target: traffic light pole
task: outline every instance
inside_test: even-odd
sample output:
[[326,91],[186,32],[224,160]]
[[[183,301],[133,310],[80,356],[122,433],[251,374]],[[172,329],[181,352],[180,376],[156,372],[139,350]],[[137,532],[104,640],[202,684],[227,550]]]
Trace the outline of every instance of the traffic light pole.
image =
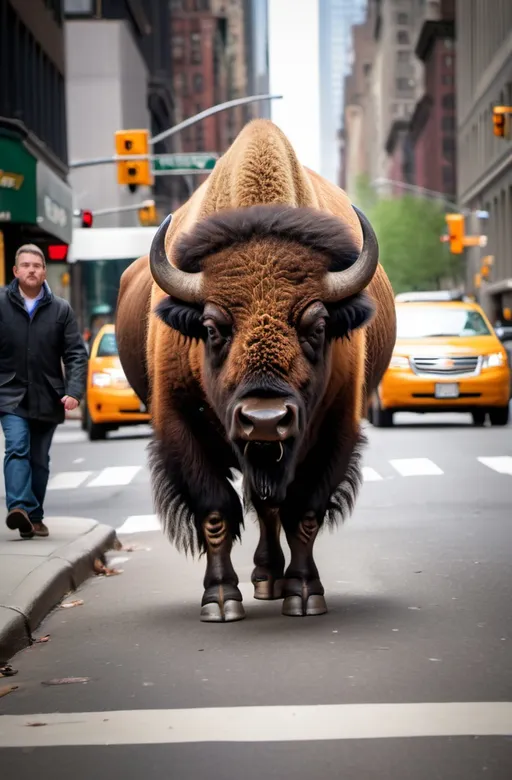
[[[91,209],[90,212],[94,217],[113,214],[122,212],[135,211],[155,205],[154,200],[146,200],[141,203],[95,210]],[[72,216],[79,217],[81,212],[80,210],[75,210]]]
[[[170,128],[149,140],[149,145],[153,145],[208,117],[225,110],[258,101],[267,100],[281,99],[283,95],[276,95],[266,94],[234,99],[211,107],[193,116]],[[103,164],[110,164],[122,161],[153,160],[166,155],[115,155],[115,156],[92,158],[93,159],[73,161],[69,165],[69,169],[74,169]],[[186,174],[195,173],[205,173],[205,171],[191,171],[187,170]],[[176,171],[175,173],[184,173]]]

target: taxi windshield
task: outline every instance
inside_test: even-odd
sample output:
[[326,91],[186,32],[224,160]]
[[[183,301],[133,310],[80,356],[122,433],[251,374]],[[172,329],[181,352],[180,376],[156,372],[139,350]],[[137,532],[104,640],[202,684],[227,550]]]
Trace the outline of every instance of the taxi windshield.
[[102,337],[98,346],[97,353],[97,357],[118,357],[118,352],[116,338],[115,333],[105,333]]
[[406,339],[430,338],[439,337],[466,337],[490,335],[490,331],[483,318],[479,312],[459,307],[450,308],[441,306],[397,306],[397,339]]

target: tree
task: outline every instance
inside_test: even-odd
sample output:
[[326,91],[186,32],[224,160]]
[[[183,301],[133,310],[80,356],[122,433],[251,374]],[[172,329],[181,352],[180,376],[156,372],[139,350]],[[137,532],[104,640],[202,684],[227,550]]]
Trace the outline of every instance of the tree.
[[428,199],[408,195],[398,198],[383,198],[370,204],[368,214],[378,238],[380,250],[380,260],[389,277],[395,293],[417,290],[438,289],[453,284],[460,274],[460,262],[452,257],[446,244],[441,243],[440,237],[446,230],[444,212],[439,203]]

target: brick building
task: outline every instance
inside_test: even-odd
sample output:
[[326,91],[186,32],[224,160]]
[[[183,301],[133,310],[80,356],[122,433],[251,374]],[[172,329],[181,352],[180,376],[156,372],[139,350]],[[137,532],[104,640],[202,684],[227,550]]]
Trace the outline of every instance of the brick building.
[[[245,5],[242,0],[228,3],[224,0],[172,0],[172,47],[174,88],[179,120],[190,117],[209,107],[222,102],[247,95],[248,75],[248,54],[246,43],[247,34],[246,25],[250,24],[252,17],[245,13]],[[223,152],[231,143],[251,115],[245,107],[238,107],[212,116],[181,132],[181,150],[185,152]]]
[[410,123],[410,137],[413,159],[412,179],[416,185],[445,194],[450,199],[454,200],[456,188],[456,111],[455,88],[455,45],[454,0],[442,0],[422,21],[416,43],[415,53],[424,66],[424,93],[416,105]]

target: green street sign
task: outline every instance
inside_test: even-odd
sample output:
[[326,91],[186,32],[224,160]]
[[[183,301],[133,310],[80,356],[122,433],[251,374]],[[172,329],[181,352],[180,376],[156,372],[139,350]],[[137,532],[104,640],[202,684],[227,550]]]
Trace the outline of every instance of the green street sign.
[[206,153],[184,154],[164,154],[156,156],[153,160],[154,171],[192,170],[196,171],[201,170],[209,171],[213,169],[219,156],[217,154]]

